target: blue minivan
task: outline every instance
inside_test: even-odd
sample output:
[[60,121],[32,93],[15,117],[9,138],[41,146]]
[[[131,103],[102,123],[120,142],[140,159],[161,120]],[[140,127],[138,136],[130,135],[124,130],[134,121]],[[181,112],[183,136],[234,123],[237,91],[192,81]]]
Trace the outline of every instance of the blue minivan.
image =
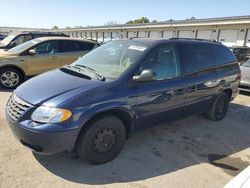
[[213,120],[218,121],[223,119],[228,109],[229,102],[235,98],[238,93],[238,85],[241,77],[239,66],[235,57],[228,48],[219,43],[211,41],[190,39],[162,39],[158,40],[144,39],[132,39],[130,40],[119,40],[109,42],[99,47],[73,63],[30,79],[15,90],[9,99],[6,108],[6,117],[10,127],[16,137],[23,145],[40,154],[51,154],[66,151],[73,151],[78,153],[81,158],[90,163],[97,164],[106,162],[114,158],[121,150],[128,135],[135,131],[184,117],[189,115],[202,114]]

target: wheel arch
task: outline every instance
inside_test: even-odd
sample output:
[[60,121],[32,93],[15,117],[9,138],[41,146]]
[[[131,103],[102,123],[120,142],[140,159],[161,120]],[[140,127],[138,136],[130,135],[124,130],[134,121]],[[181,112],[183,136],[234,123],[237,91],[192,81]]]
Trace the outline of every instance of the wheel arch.
[[123,123],[125,127],[126,131],[126,137],[128,138],[132,131],[133,131],[134,123],[135,118],[133,114],[128,110],[124,108],[110,108],[112,109],[107,109],[99,111],[92,115],[87,119],[79,132],[79,133],[75,142],[74,150],[75,150],[79,142],[79,140],[81,136],[87,129],[95,119],[100,118],[103,116],[109,115],[113,115],[120,119]]
[[227,88],[222,91],[227,94],[229,98],[229,101],[231,101],[232,97],[232,89],[231,88]]
[[22,75],[24,80],[26,80],[27,76],[24,71],[23,69],[18,66],[9,64],[1,66],[0,65],[0,70],[4,69],[5,68],[11,68],[16,69],[20,72],[21,72]]

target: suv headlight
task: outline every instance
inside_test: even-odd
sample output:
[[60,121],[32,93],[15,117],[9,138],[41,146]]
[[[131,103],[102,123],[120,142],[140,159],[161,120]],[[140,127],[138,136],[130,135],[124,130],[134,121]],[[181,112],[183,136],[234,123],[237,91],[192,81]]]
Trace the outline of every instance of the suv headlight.
[[32,120],[36,122],[45,123],[58,123],[63,122],[67,120],[72,116],[72,112],[70,110],[57,108],[42,106],[40,106],[34,111],[31,117]]

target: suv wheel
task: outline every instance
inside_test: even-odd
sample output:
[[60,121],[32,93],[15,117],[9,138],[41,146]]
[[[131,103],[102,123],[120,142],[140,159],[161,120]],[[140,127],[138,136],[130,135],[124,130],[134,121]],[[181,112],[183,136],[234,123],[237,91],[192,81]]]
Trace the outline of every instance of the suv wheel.
[[113,159],[119,153],[123,146],[125,141],[126,135],[126,131],[124,125],[121,120],[116,117],[112,115],[106,115],[108,116],[103,116],[93,121],[84,132],[80,137],[77,147],[77,151],[81,159],[93,164],[99,164],[107,162]]
[[227,94],[223,92],[219,95],[217,97],[211,109],[211,110],[205,115],[209,118],[215,121],[219,121],[223,119],[225,116],[228,110],[229,100],[229,98]]
[[14,68],[4,68],[0,70],[0,86],[6,89],[14,89],[23,82],[23,76],[20,71]]

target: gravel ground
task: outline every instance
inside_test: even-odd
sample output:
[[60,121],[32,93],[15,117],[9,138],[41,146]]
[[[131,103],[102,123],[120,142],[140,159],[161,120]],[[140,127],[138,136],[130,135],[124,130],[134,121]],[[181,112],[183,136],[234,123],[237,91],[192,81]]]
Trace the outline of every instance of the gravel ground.
[[141,188],[154,187],[158,188],[163,187],[174,187],[210,188],[223,187],[226,183],[239,173],[250,164],[250,95],[245,93],[240,94],[230,105],[229,111],[225,119],[219,122],[214,122],[206,119],[200,116],[194,116],[170,123],[141,131],[134,134],[125,144],[125,146],[119,156],[109,163],[95,166],[84,163],[78,158],[68,153],[63,153],[50,156],[41,156],[34,154],[29,150],[21,145],[14,137],[8,127],[5,117],[4,109],[8,98],[12,92],[0,91],[0,141],[1,145],[0,150],[0,188],[23,187],[115,187],[132,187]]

